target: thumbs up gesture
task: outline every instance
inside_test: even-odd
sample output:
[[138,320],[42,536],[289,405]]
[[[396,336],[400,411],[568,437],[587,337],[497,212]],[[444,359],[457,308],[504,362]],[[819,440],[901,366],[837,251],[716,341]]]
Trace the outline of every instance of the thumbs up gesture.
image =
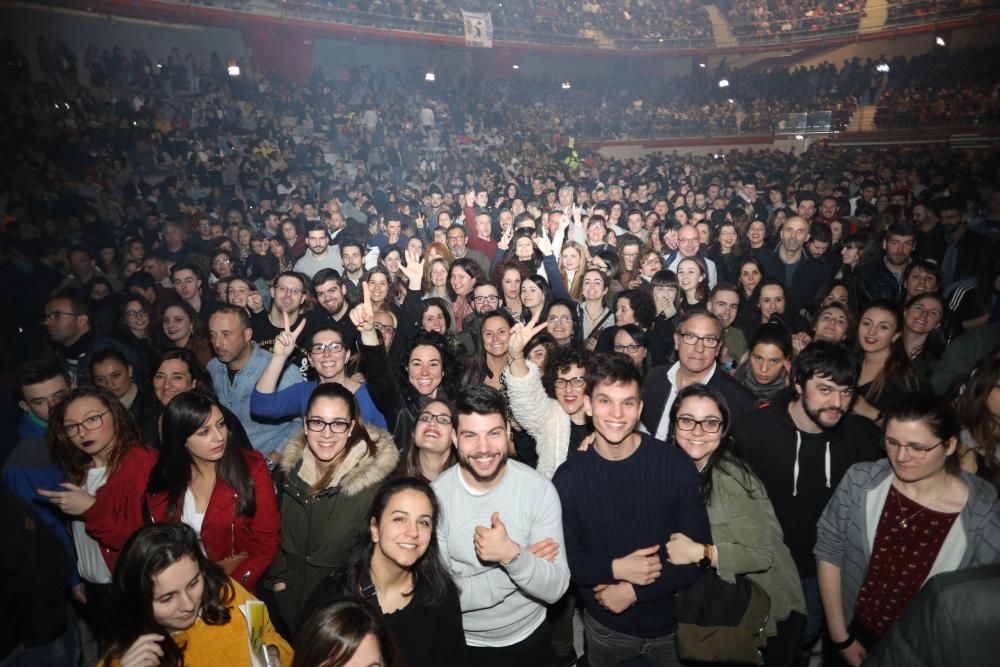
[[520,547],[510,539],[505,525],[501,520],[498,511],[492,514],[490,527],[476,526],[474,533],[474,542],[477,555],[481,561],[488,563],[495,562],[504,565],[509,564],[520,552]]

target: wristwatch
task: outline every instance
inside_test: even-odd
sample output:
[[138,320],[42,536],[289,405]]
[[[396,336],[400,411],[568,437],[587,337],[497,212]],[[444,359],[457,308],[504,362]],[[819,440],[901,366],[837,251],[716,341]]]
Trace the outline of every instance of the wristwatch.
[[697,563],[699,568],[705,570],[709,569],[711,566],[711,545],[706,544],[702,546],[704,547],[703,556]]

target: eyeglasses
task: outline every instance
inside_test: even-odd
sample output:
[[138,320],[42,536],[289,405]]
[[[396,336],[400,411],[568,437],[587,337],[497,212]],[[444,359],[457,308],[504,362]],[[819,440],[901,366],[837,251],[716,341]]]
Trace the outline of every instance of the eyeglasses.
[[699,341],[702,342],[705,347],[712,349],[718,347],[721,341],[720,338],[712,336],[699,336],[696,334],[688,332],[683,334],[683,332],[678,334],[684,343],[691,346],[697,345]]
[[299,296],[303,294],[303,290],[299,288],[289,287],[280,285],[275,288],[275,292],[284,294],[286,293],[295,296]]
[[213,261],[213,265],[216,266],[223,266],[231,264],[231,260],[227,259],[219,259],[221,260],[217,260]]
[[583,376],[578,376],[571,378],[558,378],[554,380],[554,386],[561,389],[566,387],[568,384],[575,388],[580,388],[585,384],[585,380]]
[[316,355],[322,355],[327,350],[333,353],[338,353],[345,349],[345,346],[339,342],[330,342],[325,344],[321,343],[313,344],[310,348],[310,353]]
[[110,410],[88,417],[79,423],[75,423],[63,424],[63,428],[66,435],[71,438],[76,436],[81,432],[81,427],[87,431],[93,431],[103,426],[103,415],[108,414]]
[[375,329],[385,334],[394,335],[397,329],[393,326],[375,322],[374,327]]
[[474,304],[481,305],[488,303],[495,303],[499,302],[499,297],[490,295],[491,296],[478,296],[473,298],[472,300]]
[[938,447],[944,445],[945,441],[943,440],[933,445],[911,444],[903,444],[893,439],[887,437],[882,439],[882,444],[887,453],[893,454],[901,450],[906,450],[914,459],[921,460],[925,458],[929,452]]
[[352,423],[350,420],[336,419],[329,422],[323,420],[315,417],[306,418],[305,424],[309,431],[317,433],[322,433],[328,426],[333,434],[342,434],[348,431]]
[[572,322],[573,319],[571,315],[550,315],[546,320],[550,323],[566,322],[567,323]]
[[78,314],[74,312],[64,311],[51,311],[44,314],[44,320],[50,321],[54,321],[58,320],[62,316],[78,316]]
[[138,319],[141,318],[145,318],[148,316],[148,312],[144,310],[127,310],[125,313],[126,317]]
[[655,257],[649,257],[641,262],[642,266],[657,265],[661,263],[659,259]]
[[636,344],[629,344],[625,345],[615,344],[613,347],[615,352],[628,353],[630,354],[635,353],[644,348],[644,346]]
[[431,422],[435,422],[441,425],[449,425],[453,422],[451,416],[447,414],[439,414],[426,412],[419,414],[417,420],[424,423],[430,424]]
[[675,422],[678,429],[684,431],[693,431],[699,424],[704,432],[710,434],[718,433],[721,429],[724,423],[721,419],[710,417],[702,420],[698,420],[688,417],[678,417]]

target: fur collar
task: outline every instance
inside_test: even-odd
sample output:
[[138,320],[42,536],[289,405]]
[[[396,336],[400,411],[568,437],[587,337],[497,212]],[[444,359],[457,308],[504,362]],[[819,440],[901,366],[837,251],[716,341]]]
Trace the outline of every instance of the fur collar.
[[[374,456],[369,456],[365,447],[361,445],[355,446],[340,465],[338,471],[331,479],[326,488],[340,487],[343,494],[351,496],[387,478],[397,467],[399,454],[391,434],[384,430],[371,425],[364,425],[375,442],[376,452]],[[286,475],[294,470],[301,462],[300,477],[305,472],[308,477],[315,477],[311,474],[315,467],[315,460],[308,448],[304,431],[300,431],[286,442],[281,454],[280,467]]]

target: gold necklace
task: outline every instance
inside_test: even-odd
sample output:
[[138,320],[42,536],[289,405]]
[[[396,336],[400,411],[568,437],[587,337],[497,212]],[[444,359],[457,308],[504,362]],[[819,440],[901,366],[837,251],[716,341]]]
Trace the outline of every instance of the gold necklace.
[[[950,478],[943,492],[932,501],[925,506],[921,505],[919,510],[912,513],[908,516],[904,515],[902,506],[902,502],[900,498],[903,494],[900,490],[893,487],[896,493],[897,505],[899,510],[900,518],[897,522],[900,528],[906,529],[909,526],[907,522],[919,515],[929,508],[929,506],[940,500],[950,489]],[[919,505],[914,499],[913,502]]]
[[588,319],[591,323],[596,323],[597,319],[603,312],[603,306],[600,311],[597,315],[593,315],[592,316],[585,303],[583,309]]

